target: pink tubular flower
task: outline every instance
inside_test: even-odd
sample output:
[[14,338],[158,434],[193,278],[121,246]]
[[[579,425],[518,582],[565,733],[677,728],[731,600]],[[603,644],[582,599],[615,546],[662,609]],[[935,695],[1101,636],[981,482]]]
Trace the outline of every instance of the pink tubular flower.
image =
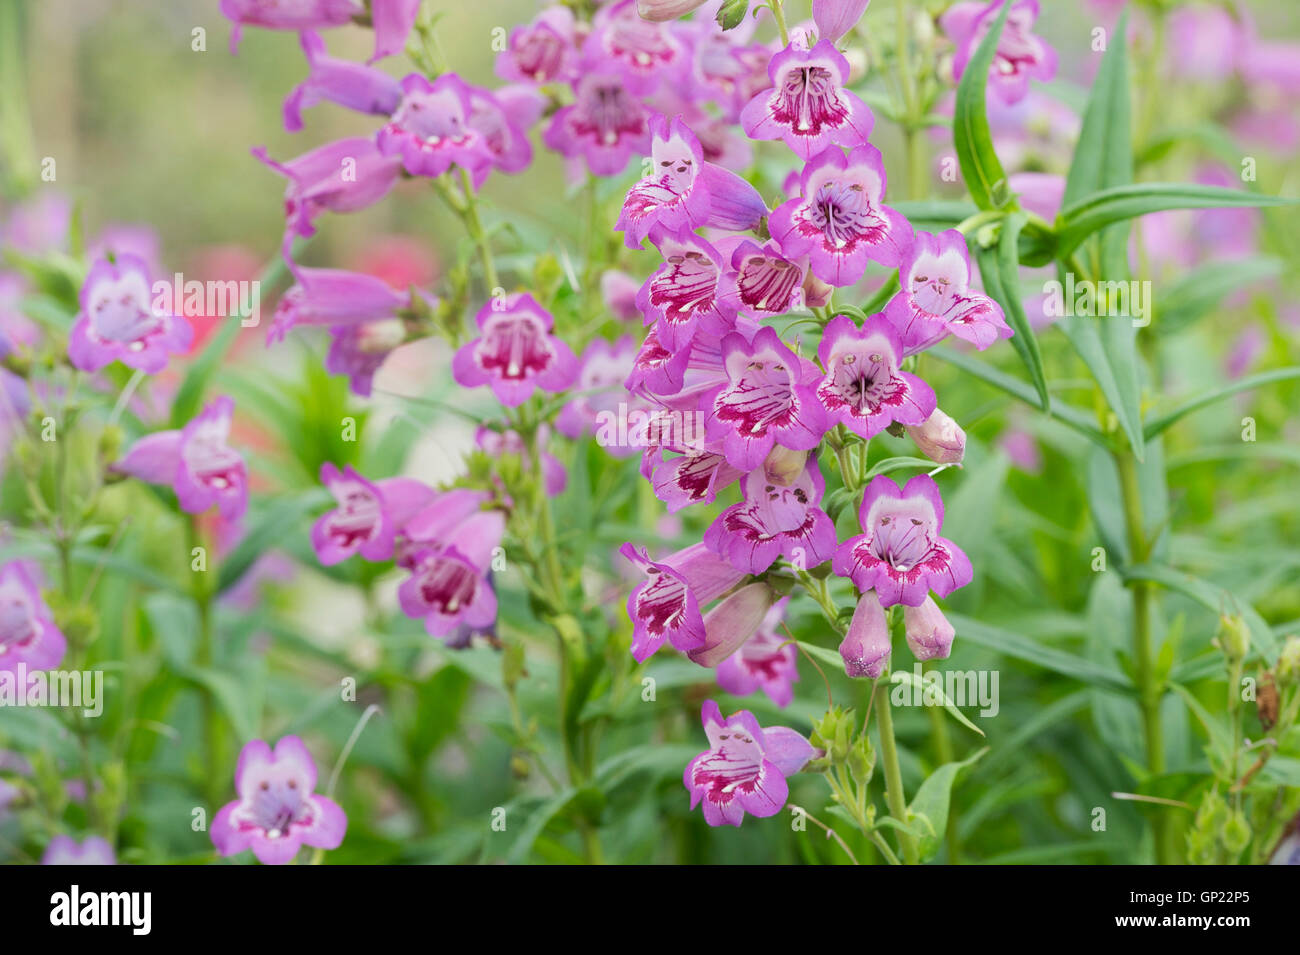
[[809,450],[816,447],[827,428],[824,411],[814,392],[821,371],[811,362],[798,357],[783,344],[774,329],[765,325],[750,339],[740,332],[730,332],[721,341],[726,382],[703,399],[710,411],[705,430],[709,440],[721,440],[728,463],[747,472],[757,468],[776,444],[792,450]]
[[1001,308],[994,300],[970,288],[971,270],[965,238],[955,229],[938,234],[918,233],[913,247],[900,266],[901,289],[888,303],[885,313],[899,331],[905,355],[915,354],[953,334],[983,350],[1000,338],[1010,338],[1013,332],[1006,322]]
[[544,9],[530,24],[516,27],[510,34],[505,48],[496,59],[496,72],[499,77],[508,81],[544,84],[571,80],[577,76],[574,16],[568,7],[557,6]]
[[733,272],[737,308],[757,317],[781,315],[796,309],[805,304],[803,285],[807,270],[806,261],[787,258],[773,241],[761,246],[750,238],[734,239],[722,246],[734,245],[730,258],[730,264]]
[[608,311],[617,319],[621,321],[630,322],[641,318],[640,312],[636,304],[636,299],[640,286],[638,280],[624,272],[610,269],[601,274],[600,285],[602,301]]
[[687,51],[668,25],[642,19],[636,9],[637,0],[615,0],[598,9],[593,20],[593,28],[584,42],[583,51],[588,58],[608,59],[617,65],[629,78],[651,82],[680,70],[685,72]]
[[817,353],[827,373],[817,388],[817,396],[827,411],[828,422],[842,423],[860,437],[870,439],[895,421],[905,425],[921,425],[935,411],[936,401],[933,390],[921,379],[899,369],[904,351],[894,326],[882,315],[868,316],[860,330],[851,318],[840,315],[827,324]]
[[278,30],[311,30],[348,24],[353,18],[365,14],[365,8],[359,0],[269,0],[221,0],[220,13],[234,23],[231,39],[231,53],[237,52],[243,26],[247,25]]
[[[445,532],[443,546],[430,548],[423,540],[414,547],[408,561],[412,574],[398,588],[399,605],[407,616],[424,620],[426,631],[433,637],[446,637],[464,623],[474,628],[488,627],[494,623],[497,613],[497,598],[488,579],[494,550],[500,546],[505,528],[505,515],[499,510],[475,512]],[[417,523],[418,517],[406,528],[413,537],[424,537],[431,532]],[[436,522],[440,501],[435,500],[430,522]]]
[[921,452],[931,460],[939,464],[958,464],[963,460],[966,442],[965,432],[953,419],[937,407],[922,425],[916,426],[909,425],[906,430]]
[[258,860],[267,865],[286,864],[294,859],[302,845],[332,850],[342,843],[348,822],[343,811],[333,800],[313,792],[318,779],[316,766],[302,739],[293,735],[280,738],[273,749],[263,740],[251,740],[241,750],[235,775],[235,786],[238,798],[220,809],[213,819],[210,835],[219,855],[229,856],[251,849]]
[[905,606],[904,611],[906,641],[917,660],[945,659],[949,656],[955,633],[954,629],[931,597],[927,597],[919,607]]
[[377,132],[376,143],[381,155],[400,156],[403,168],[413,176],[439,177],[454,165],[478,175],[494,161],[483,135],[470,124],[472,109],[470,89],[457,74],[443,74],[431,82],[421,74],[411,72],[401,81],[402,99],[389,121]]
[[50,610],[42,598],[39,585],[39,572],[35,566],[24,561],[14,560],[0,566],[0,672],[16,673],[20,664],[28,671],[55,669],[62,661],[67,649],[66,638],[56,625]]
[[787,777],[799,772],[817,753],[806,739],[794,730],[779,726],[762,728],[749,711],[741,711],[724,720],[716,703],[708,700],[702,709],[702,721],[711,749],[694,758],[685,769],[683,781],[691,796],[691,809],[703,802],[704,819],[712,826],[725,824],[740,826],[746,812],[758,817],[773,816],[783,808],[789,794]]
[[870,0],[812,0],[812,13],[821,40],[835,41],[849,32],[865,13]]
[[851,677],[866,677],[874,679],[880,676],[888,663],[891,652],[891,644],[888,622],[880,599],[874,591],[866,590],[860,597],[847,631],[839,647],[847,675]]
[[784,617],[789,598],[785,597],[776,602],[768,611],[757,633],[717,667],[716,674],[719,688],[732,696],[747,696],[761,689],[777,707],[786,707],[793,700],[793,683],[798,681],[797,662],[797,650],[778,629]]
[[299,266],[295,262],[290,269],[297,281],[280,299],[267,334],[268,343],[282,340],[291,328],[301,325],[312,325],[339,328],[363,325],[392,318],[399,310],[410,306],[410,295],[399,293],[382,280],[371,275],[343,270]]
[[286,99],[283,108],[284,125],[287,131],[296,132],[302,129],[301,111],[323,101],[330,101],[362,113],[387,116],[392,114],[402,99],[402,89],[397,80],[381,70],[329,56],[323,39],[315,32],[305,31],[300,34],[300,42],[309,66],[309,76],[294,89]]
[[112,262],[102,258],[94,263],[80,291],[81,310],[69,336],[68,353],[70,362],[80,370],[94,372],[116,360],[134,369],[150,374],[162,371],[170,355],[187,351],[193,335],[191,327],[184,317],[153,309],[148,269],[143,260],[133,255],[122,255]]
[[656,225],[676,233],[705,226],[741,231],[753,228],[767,212],[766,205],[753,186],[734,173],[704,161],[702,148],[694,133],[678,117],[669,122],[666,117],[656,115],[650,119],[652,171],[628,190],[615,230],[625,231],[625,243],[630,248],[640,248],[644,239]]
[[735,328],[736,310],[733,281],[718,250],[706,240],[687,230],[671,232],[658,227],[652,231],[651,239],[665,259],[664,264],[649,277],[637,295],[637,304],[647,325],[656,324],[658,341],[671,350],[682,348],[695,336],[697,329],[716,339]]
[[[1032,31],[1040,9],[1038,0],[1015,0],[1007,17],[990,70],[989,79],[990,86],[999,98],[1009,104],[1017,102],[1028,93],[1030,78],[1046,82],[1054,78],[1057,68],[1057,55],[1054,49]],[[953,66],[954,78],[960,78],[980,42],[997,20],[1003,5],[1002,0],[992,0],[988,4],[973,0],[954,4],[940,19],[940,26],[956,45]]]
[[813,274],[832,285],[840,287],[856,284],[864,274],[868,261],[874,260],[890,268],[898,266],[910,250],[913,238],[911,225],[899,212],[881,204],[887,184],[881,153],[871,145],[861,145],[847,155],[833,146],[810,161],[800,175],[801,196],[785,203],[772,212],[769,223],[771,233],[787,256],[808,256]]
[[375,41],[374,51],[368,62],[372,63],[380,59],[402,52],[406,46],[407,39],[415,23],[420,8],[420,0],[372,0],[370,4]]
[[656,22],[665,22],[682,17],[703,5],[706,0],[636,0],[637,13],[645,20]]
[[234,403],[229,397],[221,396],[214,399],[182,429],[157,432],[135,442],[112,468],[117,471],[151,483],[172,485],[181,507],[186,513],[201,513],[215,504],[223,518],[233,522],[243,515],[248,501],[247,471],[241,455],[227,445]]
[[263,147],[253,148],[253,155],[289,180],[286,190],[285,203],[288,230],[291,235],[310,236],[315,234],[314,219],[323,211],[352,212],[369,206],[383,198],[391,189],[401,172],[401,158],[382,155],[372,139],[356,137],[329,143],[285,163],[271,160]]
[[41,865],[55,866],[70,865],[117,865],[117,859],[111,844],[101,836],[88,836],[80,843],[68,835],[57,835],[49,841],[41,859]]
[[760,574],[768,569],[778,556],[783,556],[802,571],[813,568],[832,558],[838,545],[834,524],[818,505],[825,491],[825,482],[814,460],[810,458],[790,483],[780,481],[763,465],[751,472],[743,483],[744,501],[726,508],[706,531],[703,540],[709,547],[726,558],[738,569],[751,574]]
[[331,375],[347,375],[352,393],[368,398],[372,391],[374,376],[392,352],[406,341],[406,327],[400,319],[388,318],[330,327],[331,345],[325,359],[325,368]]
[[705,640],[703,645],[688,651],[689,658],[702,666],[715,667],[733,654],[757,632],[776,598],[776,594],[768,584],[760,580],[741,587],[724,598],[703,617]]
[[547,147],[573,159],[582,158],[595,176],[612,176],[621,173],[634,153],[642,153],[649,149],[648,117],[640,101],[640,89],[630,87],[628,79],[618,67],[608,62],[587,62],[574,84],[574,104],[559,108],[542,136]]
[[491,161],[473,171],[475,189],[481,186],[491,168],[510,174],[521,172],[531,163],[533,154],[526,130],[535,123],[546,105],[546,99],[532,87],[518,83],[492,92],[476,87],[469,87],[471,110],[468,122],[482,137]]
[[342,472],[332,463],[326,462],[321,469],[321,479],[338,503],[338,507],[319,518],[312,528],[312,544],[322,565],[331,566],[359,552],[368,561],[385,561],[392,557],[395,537],[407,520],[433,500],[435,491],[417,480],[399,477],[370,482],[346,465]]
[[667,641],[683,653],[706,646],[705,623],[699,607],[716,599],[739,582],[744,575],[709,550],[703,543],[695,544],[658,561],[652,561],[644,550],[625,542],[618,552],[644,572],[647,578],[631,591],[627,603],[628,613],[635,627],[631,651],[638,663],[645,661]]
[[857,96],[844,89],[850,71],[848,62],[829,40],[824,39],[807,51],[792,44],[772,58],[768,71],[774,88],[758,94],[742,109],[741,122],[748,137],[761,140],[782,139],[802,159],[809,161],[833,145],[855,148],[866,145],[875,120],[871,111]]
[[944,506],[935,481],[927,475],[917,475],[902,489],[886,475],[877,475],[866,488],[859,514],[863,534],[846,541],[835,553],[833,565],[836,574],[851,578],[862,593],[874,587],[884,607],[900,604],[920,607],[930,590],[943,597],[972,581],[972,565],[958,546],[940,536]]
[[567,344],[552,335],[554,320],[528,293],[514,293],[501,300],[491,299],[479,312],[476,319],[481,335],[460,348],[453,359],[452,368],[454,379],[465,388],[488,384],[502,404],[514,407],[528,399],[537,388],[553,392],[564,391],[572,385],[578,371],[577,360]]

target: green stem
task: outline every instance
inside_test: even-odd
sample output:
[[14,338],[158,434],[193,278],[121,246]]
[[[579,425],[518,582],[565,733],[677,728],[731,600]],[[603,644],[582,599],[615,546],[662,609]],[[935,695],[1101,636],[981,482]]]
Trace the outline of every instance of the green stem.
[[[948,721],[942,708],[930,706],[926,707],[929,718],[937,765],[941,765],[955,761],[955,753]],[[945,837],[948,848],[948,864],[957,864],[960,848],[957,821],[957,808],[954,801],[950,805]],[[924,665],[926,670],[935,669],[934,664],[932,660]]]
[[790,41],[788,30],[783,10],[783,4],[782,0],[770,0],[768,5],[772,12],[775,20],[781,41],[783,46],[788,46]]
[[[1128,584],[1132,594],[1133,622],[1133,658],[1144,736],[1148,770],[1152,776],[1162,775],[1166,770],[1163,731],[1159,712],[1162,693],[1155,670],[1150,622],[1151,585],[1145,581],[1132,581]],[[1146,560],[1149,545],[1146,539],[1136,458],[1130,449],[1115,454],[1120,477],[1122,501],[1131,560],[1136,564]],[[1156,834],[1157,861],[1161,864],[1170,863],[1168,813],[1159,817]]]
[[468,172],[462,166],[459,170],[460,181],[464,196],[464,207],[463,216],[466,227],[479,252],[483,270],[485,282],[489,296],[499,287],[499,281],[488,238],[484,229],[479,215],[476,198]]
[[[882,698],[877,705],[877,723],[880,740],[881,760],[885,772],[886,796],[891,815],[901,823],[908,825],[908,811],[902,781],[888,691],[888,685],[887,681],[878,684],[878,693]],[[897,834],[905,864],[913,865],[919,863],[919,850],[915,837],[900,830]]]

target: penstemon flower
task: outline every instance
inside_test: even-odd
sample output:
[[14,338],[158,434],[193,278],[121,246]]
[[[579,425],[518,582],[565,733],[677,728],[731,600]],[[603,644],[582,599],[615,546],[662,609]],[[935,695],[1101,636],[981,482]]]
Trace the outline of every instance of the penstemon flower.
[[235,522],[246,511],[248,499],[247,471],[242,455],[227,445],[234,405],[230,397],[222,396],[213,400],[182,429],[157,432],[135,442],[112,468],[116,471],[150,483],[170,485],[175,492],[182,509],[188,513],[200,513],[215,505],[224,519]]
[[901,290],[888,302],[885,313],[899,330],[905,355],[915,354],[953,334],[983,350],[1000,338],[1010,338],[1013,332],[1006,323],[1001,307],[989,297],[970,288],[971,270],[965,238],[954,229],[936,235],[918,232],[914,245],[900,267]]
[[704,399],[711,410],[705,429],[710,440],[721,440],[728,463],[747,472],[758,467],[776,444],[792,450],[808,450],[817,446],[827,428],[825,413],[814,392],[821,371],[811,362],[796,356],[781,341],[773,328],[763,326],[750,340],[738,331],[727,334],[722,340],[723,365],[726,381]]
[[285,864],[292,861],[304,844],[318,849],[333,849],[341,845],[347,828],[347,817],[333,800],[313,792],[317,782],[316,764],[299,736],[282,736],[273,749],[263,740],[252,740],[241,749],[235,776],[235,786],[238,798],[222,807],[213,819],[210,834],[214,845],[221,856],[231,856],[250,849],[261,863],[271,865]]
[[964,552],[940,535],[944,511],[937,484],[927,475],[916,475],[901,490],[891,478],[878,474],[865,489],[859,515],[864,534],[848,539],[836,552],[833,565],[837,574],[851,578],[862,592],[875,588],[883,607],[901,603],[912,607],[921,606],[930,590],[943,597],[972,581],[972,568]]
[[389,120],[377,133],[376,145],[383,156],[400,156],[403,168],[413,176],[438,177],[455,165],[478,177],[485,174],[493,159],[484,135],[469,122],[473,109],[469,86],[455,74],[444,74],[431,82],[421,74],[411,72],[401,82],[402,99]]
[[646,552],[626,542],[618,552],[645,574],[646,580],[632,590],[627,602],[628,613],[634,625],[632,653],[637,662],[644,662],[667,642],[683,653],[705,647],[706,635],[701,606],[720,597],[743,579],[744,574],[714,554],[702,543],[693,545],[657,561],[651,561]]
[[783,481],[765,466],[761,466],[747,475],[743,483],[744,501],[724,509],[704,534],[704,542],[738,568],[752,574],[761,574],[781,555],[800,569],[816,567],[833,557],[837,544],[834,524],[819,507],[825,488],[825,482],[814,460],[810,456],[805,466],[789,481]]
[[304,31],[300,34],[300,42],[309,66],[309,76],[294,89],[286,99],[283,108],[284,125],[287,131],[296,132],[303,128],[301,111],[323,101],[333,102],[362,113],[387,116],[392,114],[401,102],[403,91],[397,80],[381,70],[328,55],[324,41],[316,32]]
[[16,673],[20,665],[29,671],[54,669],[61,663],[67,650],[67,640],[55,623],[51,612],[41,595],[38,568],[24,561],[14,560],[0,565],[0,672]]
[[399,586],[398,597],[401,608],[407,616],[424,621],[426,630],[431,636],[446,637],[463,624],[476,628],[488,628],[497,617],[497,598],[489,579],[493,554],[500,546],[505,528],[505,515],[499,510],[476,511],[450,527],[443,523],[445,516],[438,513],[441,502],[436,502],[404,528],[410,541],[403,557],[403,564],[411,570],[410,576]]
[[579,369],[577,360],[568,345],[553,335],[554,318],[528,293],[516,293],[486,303],[475,318],[481,335],[460,348],[454,357],[452,369],[456,381],[466,387],[489,385],[498,399],[510,408],[520,405],[538,388],[553,392],[565,391],[573,384]]
[[586,59],[574,84],[574,103],[557,110],[543,135],[544,145],[571,159],[583,159],[591,172],[598,176],[612,176],[621,173],[635,153],[644,152],[649,144],[649,115],[639,99],[645,91],[645,80],[630,79],[614,61]]
[[860,329],[848,316],[838,316],[826,326],[817,353],[827,373],[815,391],[831,421],[841,423],[865,440],[873,437],[894,422],[912,426],[922,425],[936,409],[936,400],[932,389],[917,376],[899,370],[904,351],[894,326],[881,315],[868,317]]
[[864,15],[870,0],[812,0],[812,15],[817,27],[819,37],[824,40],[836,41],[851,30]]
[[742,710],[724,719],[716,703],[707,701],[700,717],[711,748],[692,760],[685,769],[683,781],[691,796],[691,809],[702,804],[705,819],[712,827],[725,824],[739,826],[747,812],[758,817],[773,816],[783,808],[789,796],[787,777],[799,772],[817,753],[809,741],[792,729],[779,726],[763,728],[750,712]]
[[715,667],[728,658],[757,633],[778,596],[768,584],[760,580],[743,586],[726,596],[703,617],[705,635],[704,644],[687,651],[687,656],[700,666]]
[[881,675],[888,663],[891,653],[891,644],[889,626],[880,598],[873,590],[865,590],[859,598],[847,630],[839,648],[839,652],[844,662],[847,675],[851,677],[865,677],[875,679]]
[[220,0],[220,13],[234,23],[231,40],[231,53],[237,52],[243,25],[250,25],[268,29],[305,30],[344,25],[366,11],[361,0],[268,0]]
[[496,74],[504,80],[542,84],[571,81],[577,77],[577,49],[575,43],[575,25],[573,13],[567,6],[544,8],[530,24],[517,27],[508,36],[506,49],[501,52],[496,61]]
[[870,260],[892,268],[900,265],[913,243],[912,227],[901,214],[882,204],[887,182],[880,152],[871,145],[861,145],[846,156],[841,150],[832,146],[809,161],[799,177],[800,196],[785,203],[772,212],[768,226],[785,255],[808,256],[812,271],[818,277],[836,287],[851,286],[861,279]]
[[111,261],[101,259],[93,265],[80,291],[81,310],[69,336],[68,355],[73,367],[93,373],[116,360],[145,373],[157,373],[166,366],[169,355],[185,353],[192,339],[192,329],[184,317],[154,310],[148,266],[136,255],[122,255]]
[[419,481],[399,477],[370,482],[346,465],[342,472],[330,462],[321,467],[321,481],[335,498],[339,506],[321,517],[312,527],[312,544],[322,565],[330,566],[359,553],[368,561],[387,561],[393,554],[395,538],[407,521],[433,500],[435,492]]
[[658,341],[673,351],[690,343],[698,329],[708,337],[717,338],[734,329],[737,310],[734,280],[726,268],[722,254],[711,244],[688,230],[672,232],[657,226],[651,233],[651,240],[664,258],[664,264],[649,277],[638,294],[637,303],[647,325],[655,323]]
[[308,237],[315,234],[315,220],[323,211],[352,212],[370,206],[384,197],[396,182],[401,172],[401,158],[381,153],[371,138],[354,137],[327,144],[284,163],[270,159],[264,148],[253,148],[252,155],[288,179],[285,197],[286,227],[287,235]]
[[[1027,95],[1031,78],[1046,82],[1055,77],[1057,66],[1057,51],[1032,32],[1040,10],[1039,0],[1014,0],[999,41],[989,75],[989,88],[1007,104],[1016,103]],[[940,19],[940,26],[956,45],[953,67],[954,77],[960,79],[976,48],[998,17],[1004,0],[992,0],[987,4],[974,0],[959,3],[948,9]]]
[[760,140],[782,139],[804,161],[812,160],[833,144],[850,148],[867,145],[874,121],[871,111],[856,95],[844,89],[850,70],[848,62],[829,40],[822,40],[808,51],[792,44],[772,58],[768,68],[772,88],[755,96],[743,109],[740,119],[747,136]]
[[637,0],[615,0],[597,10],[592,22],[592,30],[582,45],[586,57],[607,58],[615,63],[631,78],[657,81],[660,77],[672,75],[674,71],[685,69],[687,53],[684,44],[678,40],[667,24],[642,19],[637,10]]
[[906,642],[917,660],[944,659],[948,657],[955,634],[954,629],[931,597],[927,597],[920,606],[904,606],[904,617]]
[[[398,311],[411,306],[411,295],[397,292],[382,280],[373,276],[343,270],[306,267],[289,263],[296,282],[280,299],[267,334],[268,343],[282,340],[292,328],[303,325],[325,326],[335,330],[369,326],[393,318]],[[357,342],[358,348],[366,346],[363,340]]]

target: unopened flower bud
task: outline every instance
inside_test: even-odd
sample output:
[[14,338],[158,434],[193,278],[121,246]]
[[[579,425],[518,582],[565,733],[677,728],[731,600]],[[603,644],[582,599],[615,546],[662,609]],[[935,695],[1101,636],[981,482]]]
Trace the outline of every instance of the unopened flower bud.
[[879,677],[887,664],[891,650],[891,644],[888,622],[879,598],[874,591],[869,591],[860,598],[846,634],[838,649],[845,664],[846,673],[851,677]]
[[834,290],[832,286],[815,276],[810,268],[806,275],[802,287],[805,305],[810,308],[823,307],[829,303]]
[[1250,645],[1249,629],[1240,614],[1221,616],[1218,630],[1213,642],[1222,651],[1229,662],[1233,663],[1242,661],[1249,653]]
[[705,0],[637,0],[637,11],[641,18],[648,21],[663,22],[674,20],[691,12],[703,4]]
[[727,658],[758,631],[768,610],[776,600],[776,595],[768,585],[760,581],[744,586],[723,600],[704,617],[705,645],[689,652],[690,659],[703,666],[713,667]]
[[949,656],[955,633],[954,629],[933,599],[928,596],[920,607],[904,606],[904,618],[907,644],[918,661],[945,659]]
[[925,456],[939,464],[959,464],[964,456],[966,441],[965,433],[952,418],[937,408],[921,426],[907,426],[906,431],[912,438],[918,448]]
[[763,466],[766,478],[774,483],[788,487],[803,473],[808,455],[808,451],[794,451],[775,444],[765,459]]
[[1300,636],[1290,635],[1285,640],[1279,655],[1276,671],[1278,681],[1285,686],[1300,680]]

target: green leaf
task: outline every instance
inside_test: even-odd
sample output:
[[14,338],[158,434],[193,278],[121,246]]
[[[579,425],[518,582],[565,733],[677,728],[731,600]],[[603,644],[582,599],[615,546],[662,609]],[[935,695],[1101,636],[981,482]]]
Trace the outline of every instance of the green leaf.
[[[1030,405],[1039,406],[1039,397],[1033,387],[972,356],[941,345],[928,349],[927,354],[938,358],[1000,390]],[[1051,403],[1047,413],[1051,416],[1099,445],[1108,446],[1109,441],[1093,422],[1092,418],[1082,410],[1062,403],[1058,400]]]
[[998,209],[1001,204],[996,197],[999,190],[1004,189],[1007,177],[993,147],[986,107],[986,93],[990,69],[1011,5],[1011,0],[1006,0],[996,21],[987,32],[965,68],[957,89],[953,128],[955,146],[962,174],[972,198],[980,209]]
[[1232,743],[1228,728],[1221,723],[1187,687],[1174,683],[1169,687],[1182,698],[1190,710],[1206,731],[1213,754],[1217,758],[1219,767],[1225,767],[1229,765]]
[[928,471],[933,469],[937,466],[934,461],[922,458],[903,456],[883,458],[870,468],[866,476],[868,482],[877,475],[890,473],[894,471],[909,468],[915,468]]
[[1297,204],[1296,199],[1263,195],[1256,193],[1204,185],[1168,183],[1141,183],[1106,189],[1065,208],[1060,215],[1057,234],[1059,255],[1066,256],[1090,236],[1112,224],[1156,212],[1181,209],[1271,207]]
[[947,826],[952,788],[960,771],[976,762],[989,750],[985,747],[966,759],[959,762],[944,763],[927,777],[918,790],[909,808],[909,815],[928,820],[933,831],[922,836],[919,848],[922,860],[929,859],[937,853],[943,833]]
[[1123,692],[1133,692],[1133,686],[1126,676],[1119,672],[1070,653],[1046,646],[1024,635],[992,626],[977,620],[953,613],[947,613],[948,619],[955,629],[959,640],[967,641],[1061,674],[1091,685],[1107,687]]
[[891,207],[905,216],[918,231],[938,232],[956,228],[959,224],[979,212],[971,203],[963,200],[902,200],[890,203]]
[[1145,454],[1141,415],[1138,357],[1136,347],[1136,329],[1130,320],[1122,318],[1097,318],[1070,314],[1056,324],[1069,340],[1089,369],[1139,461]]
[[942,704],[945,710],[956,720],[961,724],[981,736],[987,735],[965,716],[945,691],[942,681],[936,682],[927,682],[926,677],[918,677],[914,672],[905,670],[893,670],[890,675],[890,682],[896,684],[904,684],[922,693],[929,692],[933,693],[937,692],[942,699]]
[[982,249],[976,246],[975,252],[986,292],[1002,306],[1007,320],[1014,333],[1010,341],[1024,363],[1038,395],[1038,406],[1045,411],[1050,411],[1050,399],[1038,342],[1024,312],[1020,291],[1017,241],[1027,219],[1027,214],[1015,211],[1004,220],[996,249]]
[[1275,382],[1300,378],[1300,367],[1291,367],[1263,372],[1245,377],[1186,401],[1171,411],[1147,424],[1145,432],[1148,441],[1166,430],[1183,417],[1193,412],[1237,393]]

